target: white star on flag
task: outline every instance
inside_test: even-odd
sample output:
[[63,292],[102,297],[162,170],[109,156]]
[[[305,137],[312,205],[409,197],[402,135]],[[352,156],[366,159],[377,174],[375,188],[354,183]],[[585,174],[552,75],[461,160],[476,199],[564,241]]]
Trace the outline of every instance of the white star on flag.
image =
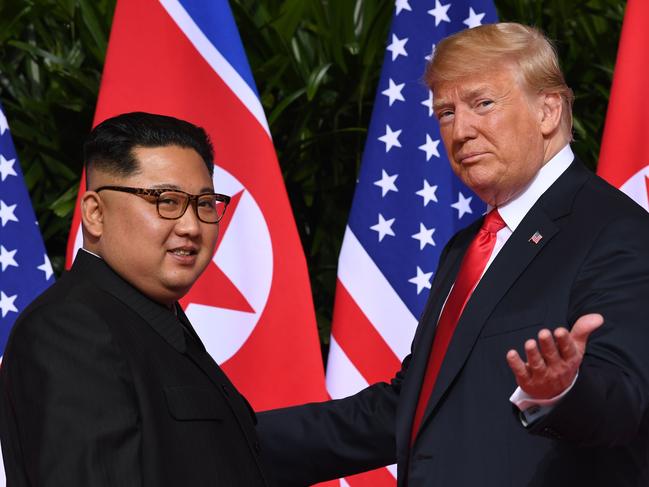
[[432,156],[434,155],[439,158],[440,156],[437,148],[441,140],[434,140],[426,133],[426,142],[422,145],[418,147],[418,148],[426,153],[426,161],[429,161]]
[[1,269],[4,273],[7,267],[11,266],[18,267],[18,265],[14,257],[17,251],[17,248],[11,251],[7,250],[4,246],[0,245],[0,263]]
[[402,10],[412,11],[411,7],[409,4],[409,0],[396,0],[396,15],[400,14]]
[[439,202],[436,195],[436,191],[438,187],[437,185],[431,186],[424,178],[423,184],[423,188],[415,193],[423,198],[423,204],[425,208],[430,201]]
[[473,212],[471,208],[470,203],[472,199],[472,196],[467,198],[460,192],[458,192],[458,201],[450,206],[458,211],[458,219],[460,219],[467,213],[472,214]]
[[429,117],[433,116],[434,115],[433,104],[433,95],[432,91],[429,90],[427,99],[423,100],[420,104],[428,108],[428,113]]
[[8,130],[8,123],[6,118],[2,110],[0,110],[0,135],[3,135],[6,130]]
[[37,269],[43,271],[45,274],[45,281],[49,280],[53,273],[53,269],[52,268],[51,263],[47,254],[44,254],[44,263],[37,267]]
[[369,228],[377,232],[378,232],[378,237],[380,243],[386,235],[395,236],[395,234],[391,227],[395,220],[394,218],[387,220],[379,213],[378,218],[378,223]]
[[18,295],[8,296],[2,291],[0,291],[0,309],[2,313],[3,318],[10,312],[18,312],[18,310],[14,304],[14,302]]
[[417,286],[417,294],[420,294],[423,289],[431,289],[431,284],[430,280],[433,274],[433,272],[424,273],[421,268],[417,265],[417,275],[407,281]]
[[0,178],[3,182],[8,176],[17,176],[17,174],[13,167],[16,160],[15,158],[8,160],[0,153]]
[[430,62],[434,54],[436,46],[433,42],[431,50],[429,54],[425,56],[425,60],[428,62]]
[[386,153],[389,152],[392,147],[401,147],[401,144],[398,139],[402,131],[401,129],[393,131],[390,126],[386,124],[386,133],[382,136],[377,138],[378,140],[385,143],[386,147]]
[[478,14],[474,11],[472,7],[470,7],[469,17],[462,22],[469,28],[473,28],[482,25],[481,22],[486,13],[482,13]]
[[383,91],[381,93],[389,98],[389,106],[392,106],[393,102],[398,100],[401,101],[406,101],[401,92],[406,83],[395,84],[393,80],[389,79],[389,88]]
[[18,218],[15,216],[14,212],[17,205],[16,204],[8,206],[3,202],[5,201],[0,200],[0,219],[3,227],[10,221],[19,222]]
[[408,38],[399,39],[396,35],[392,34],[392,43],[387,47],[387,51],[391,51],[392,55],[392,61],[396,60],[396,58],[400,55],[407,57],[408,55],[405,49],[405,45],[408,41]]
[[412,238],[418,240],[420,243],[420,250],[424,249],[426,245],[430,245],[435,246],[436,244],[432,237],[434,232],[435,232],[435,228],[427,229],[423,223],[420,223],[420,229],[418,233],[412,235]]
[[451,3],[444,5],[440,4],[439,0],[435,0],[435,8],[427,11],[427,13],[436,18],[435,19],[435,24],[436,28],[442,21],[450,22],[450,18],[448,16],[447,12],[451,5]]
[[382,197],[384,197],[389,191],[393,191],[398,192],[395,182],[399,174],[390,175],[384,170],[382,170],[382,178],[374,182],[374,185],[381,187],[382,191]]

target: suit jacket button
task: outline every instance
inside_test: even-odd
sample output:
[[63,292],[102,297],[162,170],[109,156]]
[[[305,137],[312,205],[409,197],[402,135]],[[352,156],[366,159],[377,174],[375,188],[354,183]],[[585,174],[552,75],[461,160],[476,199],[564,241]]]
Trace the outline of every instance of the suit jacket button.
[[226,396],[229,396],[229,392],[227,387],[226,384],[222,384],[221,386],[223,391]]
[[259,441],[256,440],[253,445],[253,448],[256,453],[259,454],[261,450],[261,446],[259,442]]

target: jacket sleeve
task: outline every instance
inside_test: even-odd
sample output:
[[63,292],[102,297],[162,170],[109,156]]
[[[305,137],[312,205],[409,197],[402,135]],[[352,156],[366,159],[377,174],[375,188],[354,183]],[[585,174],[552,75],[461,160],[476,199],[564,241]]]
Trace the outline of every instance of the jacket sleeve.
[[[258,432],[262,446],[262,453],[279,485],[290,487],[303,486],[332,479],[340,478],[395,463],[397,459],[395,431],[397,410],[403,380],[407,376],[412,354],[403,359],[400,370],[389,383],[377,383],[347,398],[263,412],[258,414]],[[413,339],[413,348],[422,334],[423,324],[431,322],[430,311],[436,299],[431,294]],[[471,237],[475,230],[470,229],[453,236],[447,243],[440,256],[440,265],[445,260],[460,234]]]
[[605,324],[590,337],[575,385],[548,415],[531,425],[530,432],[557,439],[573,442],[586,446],[615,446],[629,444],[646,427],[649,408],[649,300],[649,227],[645,214],[640,218],[628,217],[615,219],[604,225],[583,263],[572,288],[570,299],[570,324],[585,313],[601,313],[605,320]]
[[396,462],[395,419],[398,397],[402,378],[409,361],[409,357],[404,361],[402,369],[390,383],[377,383],[348,398],[281,409],[258,413],[258,432],[262,445],[262,452],[278,484],[284,486],[302,486],[350,475]]
[[2,437],[8,485],[85,487],[90,486],[138,486],[142,484],[139,463],[141,445],[137,407],[129,370],[101,317],[82,305],[65,302],[34,309],[18,321],[11,337],[0,372]]

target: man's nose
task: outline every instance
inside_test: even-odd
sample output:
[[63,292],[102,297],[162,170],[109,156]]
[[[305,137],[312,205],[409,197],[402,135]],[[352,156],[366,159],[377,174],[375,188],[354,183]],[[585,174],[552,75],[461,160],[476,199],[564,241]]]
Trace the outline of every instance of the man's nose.
[[201,223],[197,215],[195,204],[194,202],[189,202],[185,212],[176,222],[175,230],[178,234],[185,235],[199,235],[201,228]]
[[465,141],[476,137],[477,132],[475,122],[475,115],[468,110],[457,110],[454,115],[452,132],[453,136],[453,141],[457,143]]

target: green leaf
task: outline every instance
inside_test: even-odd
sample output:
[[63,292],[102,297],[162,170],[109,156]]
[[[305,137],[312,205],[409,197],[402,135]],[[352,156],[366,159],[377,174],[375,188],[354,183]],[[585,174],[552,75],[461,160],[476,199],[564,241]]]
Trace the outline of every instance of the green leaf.
[[311,101],[314,97],[319,88],[323,82],[327,73],[332,65],[331,63],[325,63],[320,66],[313,71],[309,76],[307,82],[307,86],[306,90],[307,96],[308,101]]

